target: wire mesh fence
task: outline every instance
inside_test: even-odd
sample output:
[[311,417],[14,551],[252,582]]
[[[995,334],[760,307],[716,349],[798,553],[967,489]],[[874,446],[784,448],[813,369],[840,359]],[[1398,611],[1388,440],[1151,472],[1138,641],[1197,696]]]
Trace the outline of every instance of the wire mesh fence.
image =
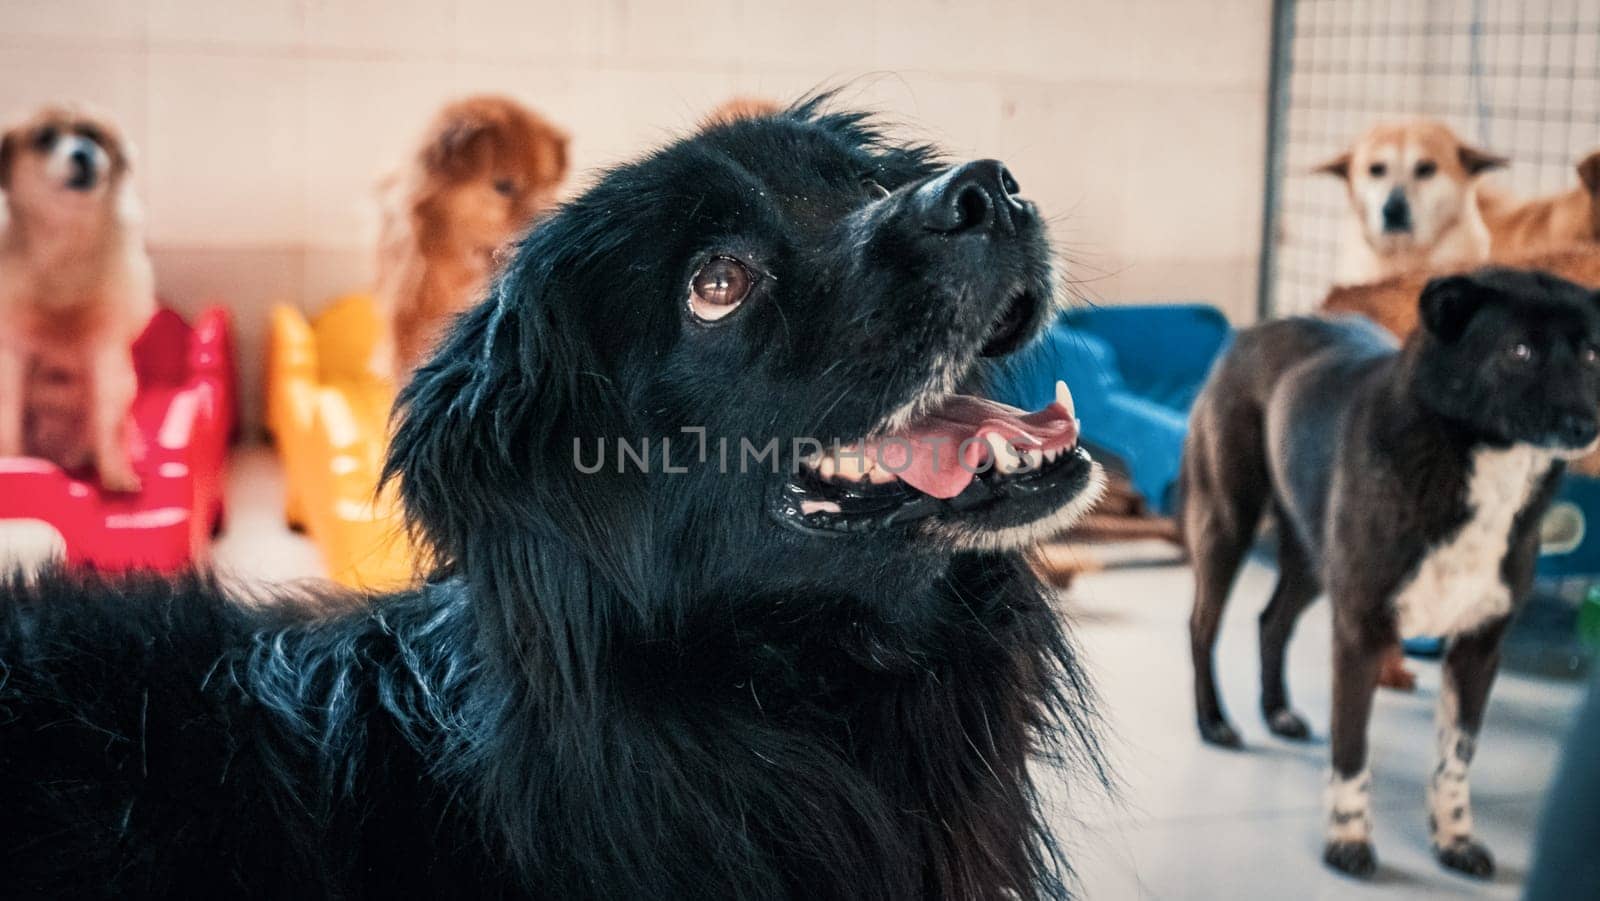
[[1510,168],[1491,177],[1522,197],[1549,193],[1576,185],[1575,164],[1587,151],[1600,145],[1600,0],[1279,0],[1279,102],[1271,120],[1274,163],[1268,174],[1268,230],[1265,236],[1262,309],[1274,315],[1313,310],[1332,283],[1340,224],[1348,206],[1342,183],[1309,170],[1346,148],[1352,140],[1376,122],[1425,115],[1443,120],[1470,142],[1512,158]]

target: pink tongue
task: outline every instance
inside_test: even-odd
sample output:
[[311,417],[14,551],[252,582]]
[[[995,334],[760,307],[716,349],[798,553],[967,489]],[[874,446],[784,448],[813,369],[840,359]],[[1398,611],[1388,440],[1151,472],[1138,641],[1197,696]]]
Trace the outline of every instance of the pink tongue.
[[1034,448],[1044,451],[1072,448],[1077,442],[1078,424],[1066,408],[1055,402],[1032,414],[999,402],[957,394],[947,400],[940,409],[879,443],[877,458],[903,481],[920,492],[945,500],[963,492],[992,455],[984,436],[995,433],[1018,451]]

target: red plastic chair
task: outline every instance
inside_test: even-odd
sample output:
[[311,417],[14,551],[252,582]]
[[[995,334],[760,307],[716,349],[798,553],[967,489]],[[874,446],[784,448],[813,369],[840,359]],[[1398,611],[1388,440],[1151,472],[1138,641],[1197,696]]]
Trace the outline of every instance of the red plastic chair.
[[226,452],[236,421],[232,339],[228,311],[215,306],[204,311],[191,328],[173,310],[159,309],[132,348],[139,388],[130,413],[134,426],[129,448],[142,484],[141,490],[130,494],[102,492],[91,472],[68,472],[45,460],[25,457],[0,458],[0,519],[33,519],[49,524],[64,538],[67,564],[107,570],[144,569],[171,571],[205,558],[211,537],[222,523]]

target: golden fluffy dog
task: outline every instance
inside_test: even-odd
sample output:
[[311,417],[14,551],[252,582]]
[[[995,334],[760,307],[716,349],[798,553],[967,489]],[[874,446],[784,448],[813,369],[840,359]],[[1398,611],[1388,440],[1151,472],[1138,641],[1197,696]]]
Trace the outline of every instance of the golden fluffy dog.
[[448,104],[433,118],[416,153],[402,171],[382,184],[383,213],[377,271],[378,296],[392,324],[392,343],[379,351],[385,358],[374,363],[403,381],[423,361],[450,319],[477,299],[493,267],[495,253],[555,202],[555,191],[567,173],[567,135],[523,105],[504,97],[474,96]]
[[112,490],[135,491],[140,484],[128,450],[127,418],[137,385],[130,348],[154,312],[153,272],[143,244],[140,209],[129,177],[130,151],[110,122],[75,108],[50,106],[7,131],[0,140],[0,188],[5,191],[8,217],[0,223],[0,456],[27,454],[42,456],[70,469],[94,463],[101,484]]
[[1418,119],[1377,125],[1354,143],[1350,149],[1315,169],[1344,180],[1351,207],[1341,244],[1336,280],[1343,285],[1375,281],[1415,269],[1430,269],[1487,261],[1491,248],[1489,231],[1481,216],[1476,195],[1480,174],[1506,164],[1506,159],[1466,144],[1440,121]]
[[1486,186],[1480,193],[1480,204],[1485,222],[1490,232],[1493,254],[1497,260],[1543,250],[1552,250],[1575,244],[1600,241],[1600,150],[1594,150],[1575,167],[1581,183],[1570,190],[1546,197],[1519,202],[1505,193]]

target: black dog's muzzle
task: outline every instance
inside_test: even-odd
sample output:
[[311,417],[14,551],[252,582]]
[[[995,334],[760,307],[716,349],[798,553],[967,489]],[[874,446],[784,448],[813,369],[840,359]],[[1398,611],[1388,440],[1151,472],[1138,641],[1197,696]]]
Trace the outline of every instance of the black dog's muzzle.
[[1020,226],[1035,216],[1032,204],[1016,196],[1019,186],[1007,168],[999,160],[985,159],[956,166],[918,188],[912,198],[912,204],[923,226],[928,230],[948,235],[997,231],[1010,235],[1016,234]]

